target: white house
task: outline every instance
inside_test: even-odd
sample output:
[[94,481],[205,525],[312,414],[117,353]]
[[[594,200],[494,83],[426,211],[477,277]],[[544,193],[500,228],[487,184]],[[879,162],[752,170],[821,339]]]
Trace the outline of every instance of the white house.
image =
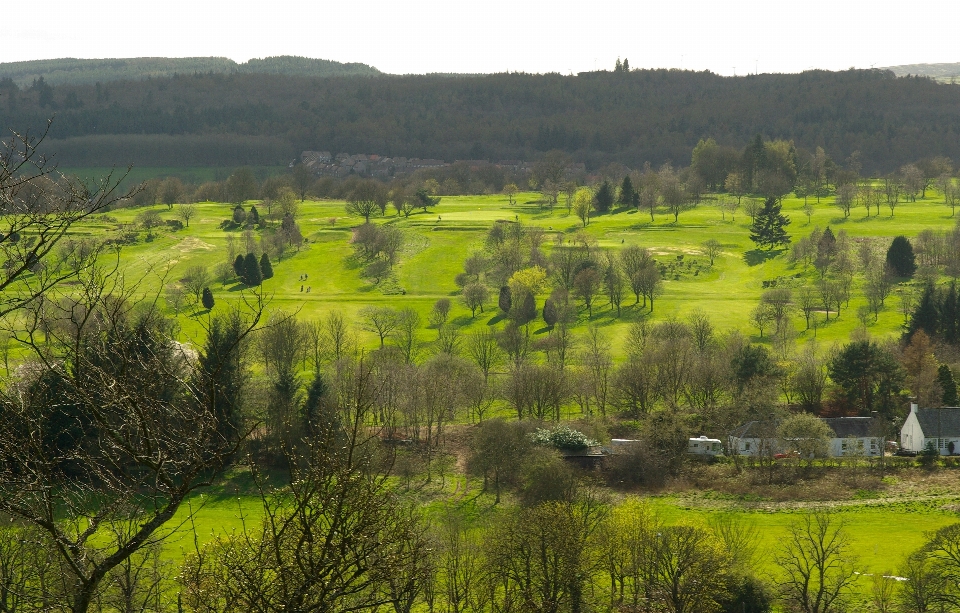
[[777,435],[777,423],[772,421],[749,421],[732,432],[728,438],[727,455],[754,456],[769,456],[779,452],[780,447]]
[[836,457],[849,455],[880,456],[882,448],[882,441],[877,422],[872,417],[840,417],[838,418],[820,418],[834,431],[834,437],[830,439],[829,456]]
[[[828,454],[832,457],[850,455],[879,456],[882,449],[882,440],[879,435],[873,418],[865,417],[840,417],[838,418],[820,418],[824,423],[830,427],[834,434],[829,443]],[[771,421],[751,421],[739,427],[730,434],[728,441],[728,454],[735,454],[744,456],[773,455],[781,452],[785,449],[778,437],[777,432],[779,424]]]
[[917,404],[911,402],[911,409],[901,429],[901,448],[913,451],[920,452],[930,443],[937,449],[940,455],[949,455],[960,454],[960,408],[953,407],[935,408],[919,408]]

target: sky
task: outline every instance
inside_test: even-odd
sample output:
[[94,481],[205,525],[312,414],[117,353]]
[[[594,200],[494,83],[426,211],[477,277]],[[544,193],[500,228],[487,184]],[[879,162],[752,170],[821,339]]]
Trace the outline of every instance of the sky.
[[388,73],[484,73],[513,71],[571,73],[612,68],[617,58],[628,58],[632,68],[674,68],[711,71],[723,75],[801,71],[813,68],[837,70],[921,63],[960,62],[960,47],[954,37],[960,19],[960,2],[919,0],[895,5],[881,1],[818,0],[792,1],[751,0],[728,2],[701,0],[569,1],[540,2],[499,0],[460,2],[448,0],[409,0],[348,2],[325,0],[254,2],[87,0],[49,0],[45,2],[14,1],[0,11],[6,26],[0,62],[69,57],[94,58],[225,56],[240,62],[256,57],[292,55],[368,64]]

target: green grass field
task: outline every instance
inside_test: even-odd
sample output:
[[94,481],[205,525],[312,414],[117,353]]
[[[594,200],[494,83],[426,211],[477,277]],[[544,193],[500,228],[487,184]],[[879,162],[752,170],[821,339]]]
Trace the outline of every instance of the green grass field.
[[[580,229],[580,221],[560,206],[551,212],[536,204],[537,193],[520,194],[516,205],[509,205],[504,195],[445,197],[433,211],[399,219],[392,211],[374,223],[395,224],[405,232],[406,242],[393,276],[390,295],[361,277],[359,267],[353,262],[349,228],[362,220],[347,216],[342,201],[305,202],[301,207],[300,226],[310,242],[303,250],[274,263],[275,277],[262,284],[270,308],[299,313],[302,318],[317,318],[332,310],[341,310],[348,320],[356,321],[358,309],[371,304],[414,307],[425,318],[433,303],[442,296],[455,299],[450,319],[466,331],[492,323],[496,316],[494,303],[472,320],[469,310],[457,303],[458,289],[453,280],[470,252],[480,249],[486,231],[498,218],[543,227],[547,232],[570,235]],[[786,251],[764,254],[756,251],[749,239],[750,218],[741,212],[725,221],[711,199],[706,199],[695,209],[681,214],[678,224],[664,210],[651,222],[647,213],[631,211],[595,216],[586,230],[611,251],[632,243],[650,249],[660,261],[673,262],[682,254],[685,263],[698,259],[704,273],[665,279],[663,296],[657,301],[653,319],[682,318],[699,308],[708,314],[718,330],[738,329],[758,340],[757,331],[747,322],[763,290],[763,281],[800,274],[812,281],[816,271],[787,263]],[[123,248],[123,263],[130,278],[139,278],[152,266],[145,289],[156,289],[158,273],[170,266],[166,282],[175,282],[189,266],[200,263],[211,267],[226,259],[226,233],[217,226],[232,213],[228,204],[201,203],[189,228],[174,232],[161,231],[154,240]],[[949,229],[953,226],[950,210],[934,197],[900,205],[892,218],[886,209],[866,219],[861,208],[846,219],[827,199],[817,206],[809,224],[799,199],[786,199],[783,211],[793,220],[788,229],[795,241],[817,226],[846,231],[852,238],[914,236],[925,228]],[[613,348],[629,323],[648,314],[628,297],[619,319],[601,298],[591,320],[583,310],[577,322],[581,329],[591,323],[602,328],[613,340]],[[819,341],[844,341],[859,324],[856,308],[864,303],[857,280],[851,305],[815,333]],[[904,319],[892,295],[878,321],[869,323],[869,332],[879,338],[897,333]],[[240,285],[215,283],[211,288],[220,306],[239,300]],[[721,241],[724,251],[711,268],[699,249],[703,242],[712,238]],[[180,317],[185,338],[196,340],[199,312],[189,312]],[[92,222],[74,231],[98,236],[116,225],[110,221]],[[803,332],[803,318],[798,310],[793,319],[799,342],[813,338],[813,331]],[[143,209],[126,209],[108,214],[120,222],[132,221]],[[162,217],[174,218],[176,212],[158,205]],[[422,340],[432,340],[433,331],[423,330]],[[372,346],[373,336],[360,337]],[[307,281],[299,281],[303,273],[310,275]],[[239,243],[242,232],[233,231]]]
[[[525,193],[512,206],[500,195],[447,197],[432,212],[399,219],[392,211],[374,223],[395,224],[405,232],[406,244],[396,265],[390,294],[362,278],[352,256],[350,228],[363,221],[345,214],[343,201],[304,202],[301,207],[300,225],[309,242],[304,249],[273,264],[276,276],[262,284],[269,312],[282,310],[308,320],[338,310],[356,324],[360,308],[370,304],[415,308],[423,318],[422,340],[431,341],[437,333],[425,327],[431,306],[441,296],[455,299],[450,320],[467,332],[497,321],[494,302],[475,318],[456,299],[459,290],[453,281],[468,254],[481,247],[486,232],[497,219],[522,221],[553,233],[574,234],[582,225],[561,206],[552,211],[541,209],[534,193]],[[749,217],[741,212],[724,220],[712,200],[706,199],[700,206],[681,215],[678,224],[663,210],[652,223],[648,214],[628,211],[594,217],[586,230],[605,248],[615,250],[632,243],[650,249],[660,261],[697,260],[704,264],[704,273],[665,280],[665,291],[652,315],[653,321],[685,317],[698,308],[707,313],[718,330],[739,329],[757,341],[757,331],[749,325],[749,315],[761,296],[764,281],[799,274],[811,280],[816,271],[788,264],[785,252],[758,259],[749,238]],[[127,279],[140,280],[144,291],[159,291],[161,283],[175,283],[192,264],[214,265],[226,259],[226,234],[218,225],[231,215],[232,204],[200,203],[188,229],[172,232],[161,230],[152,241],[124,247],[121,258]],[[879,504],[845,506],[837,512],[846,522],[865,573],[894,571],[904,554],[920,545],[925,533],[957,520],[957,512],[944,509],[943,501],[911,504],[898,500]],[[783,210],[793,220],[788,229],[795,240],[818,226],[846,231],[852,238],[914,236],[925,228],[948,230],[955,224],[949,209],[934,197],[900,205],[892,218],[886,209],[868,218],[858,209],[847,220],[827,199],[817,206],[809,224],[800,199],[786,199]],[[261,511],[257,498],[225,488],[194,498],[179,516],[185,519],[189,508],[199,509],[191,524],[185,524],[166,546],[171,558],[178,559],[193,548],[192,526],[202,543],[216,534],[226,534],[259,520]],[[689,504],[675,495],[650,499],[666,521],[706,521],[721,512],[733,512],[759,529],[762,567],[769,569],[795,512],[783,509],[711,508]],[[582,332],[591,322],[605,330],[616,353],[629,323],[647,315],[644,309],[628,305],[619,319],[601,299],[591,319],[581,310],[576,328]],[[455,475],[444,490],[423,501],[430,514],[449,504],[478,518],[501,512],[486,495],[453,495],[454,481],[467,479]],[[845,341],[860,324],[854,312],[864,300],[857,289],[849,307],[817,332],[820,342]],[[133,221],[143,208],[114,211],[74,229],[77,235],[101,236],[121,223]],[[892,296],[876,323],[870,322],[869,332],[878,338],[898,335],[903,321]],[[183,339],[200,345],[207,312],[191,306],[180,318]],[[235,282],[211,285],[217,302],[214,313],[240,301],[241,287]],[[722,242],[723,252],[710,269],[699,245],[712,237]],[[803,332],[803,317],[798,310],[792,320],[801,341],[812,339],[812,332]],[[376,337],[355,327],[362,345],[376,347]],[[163,218],[175,218],[177,211],[157,206]],[[239,245],[242,232],[234,232]]]

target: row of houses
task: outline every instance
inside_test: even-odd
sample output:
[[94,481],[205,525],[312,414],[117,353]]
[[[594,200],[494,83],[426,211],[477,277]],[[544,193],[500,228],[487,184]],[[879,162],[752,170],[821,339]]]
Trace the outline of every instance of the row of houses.
[[[933,408],[921,408],[912,402],[910,412],[900,430],[900,449],[918,453],[931,446],[942,455],[960,454],[960,408],[953,407]],[[828,447],[828,454],[832,457],[855,455],[862,456],[878,456],[882,453],[885,440],[879,419],[871,417],[820,418],[831,430],[833,434]],[[778,454],[786,451],[785,446],[777,437],[777,423],[770,421],[750,421],[736,429],[728,438],[726,449],[722,451],[729,455],[753,456]],[[701,437],[689,439],[688,452],[699,455],[716,455],[721,453],[722,444],[720,440]]]
[[[300,160],[303,165],[316,175],[323,176],[345,177],[354,174],[382,178],[386,178],[410,173],[421,169],[440,168],[453,165],[442,160],[400,157],[389,157],[372,154],[354,154],[340,153],[334,156],[328,151],[303,151]],[[505,170],[531,172],[533,167],[532,163],[515,160],[502,160],[491,164]],[[465,164],[473,170],[492,163],[486,160],[457,160],[454,164]]]

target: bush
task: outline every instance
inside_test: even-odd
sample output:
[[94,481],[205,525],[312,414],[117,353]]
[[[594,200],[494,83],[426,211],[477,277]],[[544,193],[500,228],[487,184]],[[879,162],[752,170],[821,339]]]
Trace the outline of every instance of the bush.
[[597,445],[598,443],[590,439],[583,433],[564,425],[559,425],[554,430],[544,429],[538,429],[531,435],[531,439],[534,444],[542,446],[551,446],[557,449],[564,450],[580,450],[588,447]]

